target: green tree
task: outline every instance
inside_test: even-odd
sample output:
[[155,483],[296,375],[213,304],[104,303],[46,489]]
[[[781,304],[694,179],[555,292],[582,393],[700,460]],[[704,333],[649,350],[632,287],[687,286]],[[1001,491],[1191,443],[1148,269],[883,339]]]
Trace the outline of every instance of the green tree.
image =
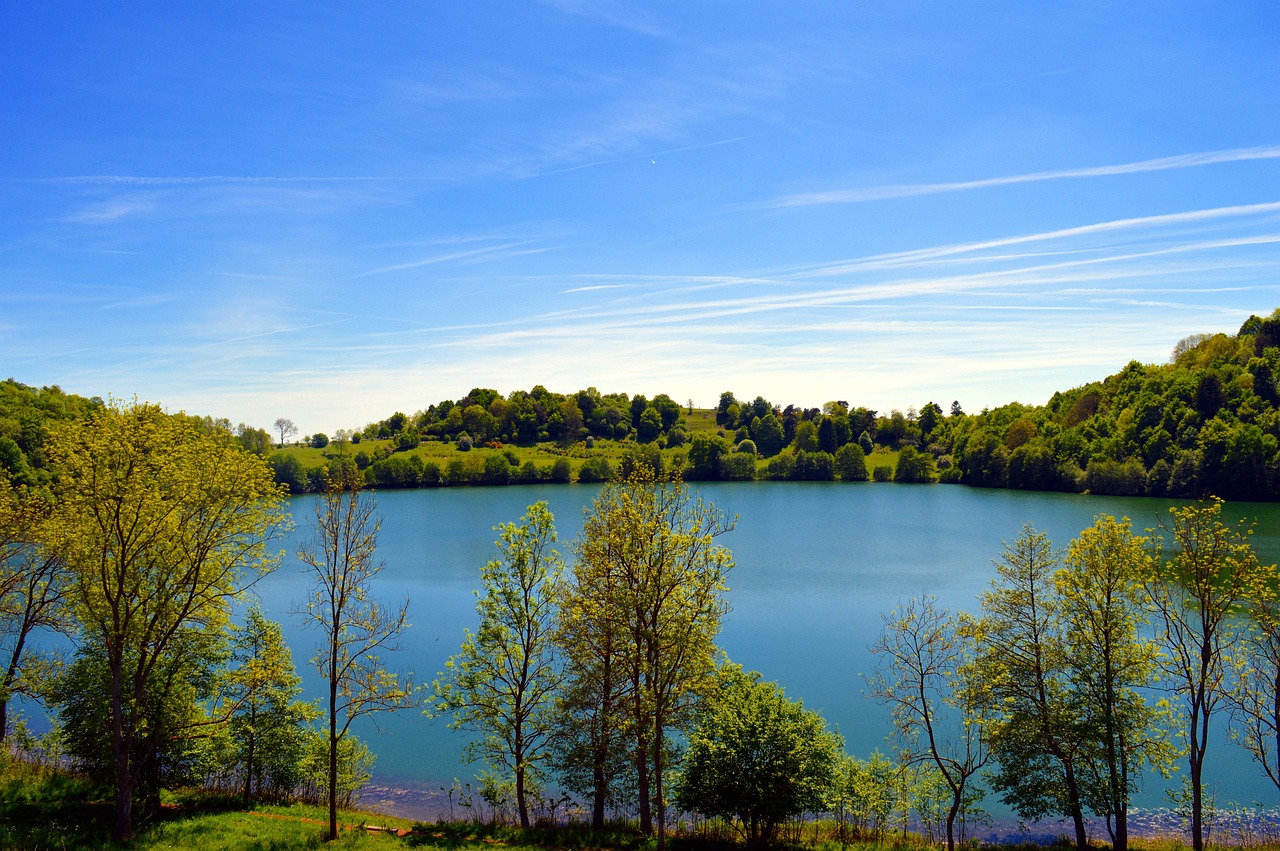
[[951,797],[945,820],[948,849],[954,851],[956,820],[973,795],[976,778],[990,757],[981,735],[975,696],[963,674],[973,657],[972,641],[957,629],[957,621],[930,596],[908,601],[901,609],[883,617],[884,629],[871,649],[877,658],[876,668],[867,680],[873,695],[889,707],[894,734],[902,750],[904,764],[912,766],[926,765],[936,770]]
[[714,686],[699,706],[696,725],[690,733],[681,772],[675,788],[675,799],[680,808],[708,816],[739,820],[749,849],[772,843],[777,827],[784,821],[807,812],[825,812],[840,764],[843,745],[838,735],[828,730],[822,716],[787,698],[778,684],[761,682],[758,673],[746,673],[738,666],[726,662],[720,666]]
[[231,661],[235,666],[228,676],[226,699],[233,707],[228,731],[234,744],[228,768],[239,772],[242,780],[242,804],[246,807],[265,794],[288,795],[299,785],[309,730],[307,725],[320,713],[314,705],[300,701],[301,683],[279,624],[266,618],[257,604],[249,607],[243,626],[234,631],[231,643]]
[[728,448],[723,439],[709,434],[694,434],[688,454],[688,467],[686,471],[686,477],[691,480],[717,480],[721,478],[721,465],[723,457],[728,453]]
[[604,830],[607,809],[618,804],[627,764],[628,709],[632,704],[630,672],[633,668],[628,652],[628,630],[616,603],[621,597],[621,573],[603,550],[580,537],[573,543],[577,557],[570,579],[559,588],[557,638],[564,664],[564,683],[556,704],[556,722],[551,744],[563,786],[592,800],[592,829]]
[[[149,667],[141,672],[130,652],[125,666],[143,676],[141,682],[129,682],[130,791],[135,799],[130,808],[140,822],[160,816],[161,790],[199,783],[212,766],[210,745],[227,721],[225,713],[217,704],[219,675],[227,659],[227,643],[222,632],[187,626],[179,629],[171,638],[167,652],[151,659]],[[59,722],[57,737],[61,747],[94,781],[109,787],[118,781],[120,761],[113,727],[102,722],[114,715],[113,679],[111,653],[100,645],[98,636],[85,636],[74,657],[49,687],[50,703],[56,707]]]
[[1157,728],[1161,720],[1139,692],[1154,680],[1157,651],[1153,642],[1143,637],[1150,617],[1142,585],[1154,569],[1147,539],[1132,534],[1129,521],[1101,515],[1067,549],[1064,565],[1055,578],[1061,598],[1066,654],[1083,728],[1092,742],[1093,773],[1096,778],[1091,807],[1107,818],[1113,847],[1119,851],[1127,847],[1129,799],[1139,785],[1143,765],[1163,769],[1172,759],[1171,750]]
[[866,481],[868,477],[868,471],[866,463],[866,457],[861,447],[855,443],[849,443],[840,448],[834,457],[835,470],[841,480],[846,481]]
[[982,617],[968,625],[979,648],[970,677],[982,691],[982,703],[986,708],[985,731],[996,770],[992,775],[992,788],[1024,818],[1036,820],[1059,815],[1072,819],[1077,849],[1088,848],[1084,814],[1088,743],[1076,714],[1062,628],[1063,607],[1053,580],[1059,563],[1048,537],[1027,524],[1013,543],[1006,543],[1001,559],[995,562],[997,577],[980,597]]
[[796,452],[815,452],[819,451],[818,427],[810,420],[802,420],[797,424],[793,444]]
[[929,483],[935,481],[935,463],[932,455],[927,452],[920,452],[908,444],[901,447],[894,475],[894,481],[909,483]]
[[608,563],[614,577],[602,616],[615,619],[626,642],[624,656],[630,681],[631,721],[641,831],[653,831],[652,808],[656,808],[658,848],[665,848],[665,786],[669,744],[668,729],[684,725],[694,697],[713,673],[716,636],[727,607],[723,597],[732,556],[713,539],[733,529],[734,522],[713,506],[693,497],[682,482],[656,482],[648,468],[638,467],[629,478],[610,483],[602,489],[584,523],[578,554],[590,572],[600,574]]
[[371,597],[372,586],[383,565],[376,558],[376,545],[380,522],[373,497],[361,493],[359,482],[353,477],[332,481],[314,506],[314,536],[297,552],[300,559],[308,566],[312,585],[302,617],[305,625],[319,628],[322,638],[312,662],[327,685],[328,790],[329,840],[336,839],[340,747],[353,721],[360,717],[412,708],[415,704],[411,682],[386,668],[378,654],[397,649],[400,635],[407,627],[408,599],[396,608],[386,608]]
[[1194,851],[1204,848],[1203,767],[1208,745],[1211,719],[1227,695],[1226,676],[1242,636],[1243,609],[1250,601],[1265,600],[1275,592],[1276,567],[1261,565],[1249,538],[1250,528],[1226,526],[1220,519],[1222,501],[1216,500],[1170,510],[1171,557],[1159,564],[1148,590],[1156,609],[1157,632],[1163,649],[1161,664],[1171,689],[1180,697],[1187,726],[1187,755],[1191,794],[1191,829]]
[[767,457],[775,456],[785,445],[785,432],[781,423],[770,409],[764,415],[753,418],[750,428],[752,438],[756,443],[761,453]]
[[832,418],[824,416],[818,426],[817,434],[819,450],[832,455],[836,453],[840,446],[835,424]]
[[126,840],[132,835],[134,787],[150,754],[139,750],[140,736],[147,727],[144,698],[163,665],[182,665],[189,648],[202,646],[201,633],[218,633],[227,622],[230,601],[246,587],[248,575],[257,575],[275,566],[265,544],[283,523],[282,495],[261,458],[245,452],[224,432],[207,430],[188,417],[165,415],[158,407],[136,403],[130,407],[102,407],[83,422],[59,427],[50,438],[49,454],[57,475],[57,509],[49,527],[55,548],[66,559],[71,592],[86,647],[91,644],[103,653],[109,699],[106,714],[114,762],[116,805],[113,839]]
[[564,564],[553,547],[556,539],[552,515],[544,501],[532,504],[518,526],[510,522],[499,527],[503,559],[489,561],[481,570],[482,591],[476,607],[481,619],[477,631],[466,633],[460,652],[448,660],[446,669],[433,684],[434,703],[428,714],[453,714],[452,728],[470,730],[481,735],[467,746],[467,759],[482,758],[490,767],[511,773],[521,827],[529,827],[528,785],[543,778],[543,766],[549,755],[548,743],[553,727],[553,702],[561,681],[554,636],[555,594]]

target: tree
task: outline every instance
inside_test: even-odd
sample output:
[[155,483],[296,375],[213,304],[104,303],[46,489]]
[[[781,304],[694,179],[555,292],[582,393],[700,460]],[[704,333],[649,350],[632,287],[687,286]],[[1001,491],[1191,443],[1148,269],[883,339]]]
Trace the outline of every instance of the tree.
[[1148,589],[1157,614],[1156,621],[1163,652],[1161,665],[1173,691],[1180,696],[1187,723],[1187,754],[1191,792],[1191,829],[1194,851],[1204,847],[1203,764],[1209,741],[1210,720],[1226,696],[1226,676],[1242,637],[1243,607],[1251,601],[1268,599],[1275,591],[1276,567],[1261,565],[1249,539],[1248,527],[1229,527],[1220,521],[1222,501],[1215,500],[1172,510],[1168,531],[1172,538],[1172,555],[1158,566]]
[[843,744],[838,735],[828,730],[822,716],[787,698],[778,685],[761,681],[758,673],[746,673],[738,666],[726,662],[720,666],[714,686],[699,708],[696,725],[690,734],[675,797],[680,808],[708,816],[740,820],[750,849],[771,843],[778,825],[805,812],[824,812],[841,763]]
[[793,443],[796,452],[815,452],[819,451],[818,427],[810,420],[802,420],[797,424]]
[[229,684],[225,698],[234,706],[228,732],[234,744],[229,767],[239,771],[242,781],[242,803],[247,809],[255,797],[261,798],[267,790],[281,795],[290,793],[301,783],[301,764],[304,758],[309,730],[307,724],[320,714],[316,706],[297,700],[302,686],[279,624],[266,618],[257,604],[247,610],[244,625],[233,632],[231,662],[237,666],[228,674]]
[[785,432],[781,423],[769,408],[763,416],[757,416],[752,419],[750,427],[750,432],[758,447],[760,452],[767,457],[775,455],[785,446]]
[[73,626],[67,606],[67,585],[63,560],[56,552],[41,545],[42,533],[50,507],[43,495],[25,491],[20,495],[12,490],[6,478],[0,473],[0,646],[2,650],[0,676],[0,745],[4,742],[8,727],[8,704],[13,694],[35,696],[40,683],[52,679],[56,665],[48,654],[33,653],[27,642],[41,630],[69,633]]
[[294,422],[290,419],[281,417],[277,419],[274,424],[274,428],[280,433],[280,446],[283,448],[288,437],[298,434],[298,428]]
[[984,723],[993,761],[999,766],[992,776],[992,787],[1024,818],[1034,820],[1061,815],[1073,820],[1077,849],[1087,849],[1084,809],[1085,764],[1088,745],[1076,715],[1062,630],[1063,607],[1053,581],[1058,562],[1048,537],[1027,524],[1016,541],[1006,544],[1002,558],[996,562],[997,577],[981,596],[982,618],[969,624],[979,649],[971,674],[981,691],[987,714]]
[[707,682],[714,668],[715,639],[727,607],[723,597],[726,577],[733,564],[728,550],[713,543],[715,538],[733,528],[734,522],[710,504],[693,497],[681,481],[657,482],[648,468],[641,465],[629,477],[604,486],[585,521],[577,551],[586,576],[610,576],[610,581],[602,591],[609,594],[596,614],[614,622],[607,628],[625,642],[622,654],[630,684],[631,726],[641,831],[653,831],[652,806],[657,808],[657,848],[665,848],[665,774],[667,766],[667,729],[684,723],[696,692]]
[[616,564],[607,558],[587,559],[584,554],[587,541],[580,536],[573,545],[578,557],[570,580],[559,587],[557,641],[565,667],[563,686],[556,704],[556,724],[551,743],[563,786],[592,800],[592,829],[604,830],[607,807],[617,804],[627,761],[626,746],[627,709],[632,696],[626,628],[615,604],[620,598],[621,576]]
[[416,704],[409,679],[387,669],[378,654],[397,649],[399,637],[407,627],[408,599],[397,607],[386,608],[371,597],[372,587],[383,565],[374,559],[380,523],[373,498],[362,493],[357,478],[353,476],[330,482],[326,492],[315,502],[314,537],[301,548],[297,556],[309,567],[312,585],[303,615],[304,625],[318,627],[323,637],[312,662],[327,684],[329,840],[337,839],[337,802],[340,746],[356,718],[412,708]]
[[972,691],[961,674],[972,657],[971,642],[957,630],[957,621],[930,596],[908,601],[901,609],[883,617],[885,628],[870,650],[878,657],[875,670],[867,680],[875,697],[890,707],[890,717],[905,765],[927,765],[936,770],[952,797],[945,821],[949,851],[955,851],[955,820],[974,792],[971,784],[990,758],[981,735]]
[[866,481],[868,477],[866,457],[861,447],[856,443],[847,443],[836,454],[834,460],[835,470],[842,481]]
[[1107,818],[1113,847],[1119,851],[1127,847],[1129,798],[1137,790],[1143,765],[1162,767],[1172,759],[1170,747],[1157,729],[1159,718],[1139,691],[1154,680],[1157,651],[1153,642],[1144,637],[1150,616],[1142,585],[1153,569],[1148,540],[1131,534],[1129,521],[1101,515],[1068,546],[1064,565],[1056,580],[1061,598],[1066,656],[1081,717],[1079,722],[1092,744],[1094,784],[1092,807]]
[[482,758],[492,767],[509,771],[514,778],[517,809],[522,827],[529,827],[528,784],[542,777],[542,765],[549,756],[553,701],[561,680],[554,639],[555,593],[563,567],[559,554],[552,547],[556,539],[552,515],[544,501],[531,505],[519,525],[508,523],[499,527],[503,560],[490,560],[480,572],[484,590],[476,606],[481,619],[477,631],[466,633],[460,652],[449,659],[445,670],[433,685],[435,704],[428,713],[453,713],[452,728],[476,731],[482,737],[467,746],[468,759]]
[[1257,762],[1273,785],[1280,789],[1280,606],[1274,598],[1254,602],[1251,606],[1251,626],[1243,640],[1240,652],[1235,659],[1233,685],[1227,695],[1235,722],[1230,733]]
[[724,440],[714,435],[701,433],[693,436],[688,454],[687,477],[693,480],[717,480],[721,478],[721,466],[723,457],[729,452]]
[[[185,627],[172,638],[170,652],[155,660],[140,683],[130,683],[130,774],[138,819],[152,819],[160,815],[162,789],[194,784],[208,775],[214,756],[211,746],[225,727],[226,713],[218,704],[219,674],[227,658],[227,639],[222,631]],[[114,729],[102,722],[113,715],[113,677],[108,653],[100,644],[97,636],[84,636],[73,660],[49,686],[50,701],[56,707],[59,723],[58,738],[66,753],[97,783],[109,787],[118,780]],[[126,660],[131,670],[137,670],[131,657]]]
[[187,656],[206,643],[203,635],[221,632],[227,620],[230,601],[248,585],[248,578],[275,566],[265,546],[283,522],[282,495],[262,459],[243,451],[227,433],[207,430],[189,417],[165,414],[156,406],[135,403],[127,407],[103,407],[81,423],[63,425],[52,432],[48,451],[57,476],[57,509],[49,527],[54,549],[66,559],[71,592],[84,641],[102,653],[109,699],[106,713],[115,773],[116,815],[113,838],[124,841],[132,835],[134,786],[152,753],[141,735],[148,725],[144,697],[167,665],[182,667]]

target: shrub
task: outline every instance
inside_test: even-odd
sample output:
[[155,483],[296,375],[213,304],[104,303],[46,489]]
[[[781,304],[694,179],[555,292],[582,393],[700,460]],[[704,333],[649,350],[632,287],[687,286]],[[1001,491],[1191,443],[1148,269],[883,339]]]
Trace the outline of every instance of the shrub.
[[892,480],[892,468],[886,464],[875,466],[872,476],[873,480],[877,482],[886,482]]

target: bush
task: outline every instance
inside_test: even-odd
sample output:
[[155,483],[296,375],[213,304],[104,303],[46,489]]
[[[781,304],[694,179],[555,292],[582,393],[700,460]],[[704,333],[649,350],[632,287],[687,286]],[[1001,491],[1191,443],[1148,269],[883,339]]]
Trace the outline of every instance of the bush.
[[465,452],[472,450],[473,442],[471,437],[465,432],[461,432],[456,439],[457,450]]
[[788,480],[792,478],[792,473],[795,463],[795,456],[787,454],[776,456],[769,461],[766,470],[766,478],[773,480]]
[[854,442],[841,447],[835,456],[835,469],[841,480],[846,481],[866,481],[868,477],[865,454],[860,446]]
[[872,477],[875,482],[887,482],[892,480],[892,468],[887,465],[878,465],[874,468]]
[[609,481],[613,475],[613,469],[608,459],[602,456],[597,456],[588,459],[579,470],[578,481],[584,483],[595,483]]
[[756,479],[756,464],[754,454],[734,453],[723,457],[721,465],[723,479],[731,481],[750,481]]
[[750,439],[742,439],[736,446],[734,451],[737,453],[749,454],[753,456],[757,454],[757,448],[755,442]]
[[815,452],[796,452],[791,478],[800,481],[834,481],[834,460],[832,455],[826,452],[819,451]]
[[552,482],[559,483],[568,483],[572,481],[572,465],[568,458],[560,457],[552,464],[549,478]]

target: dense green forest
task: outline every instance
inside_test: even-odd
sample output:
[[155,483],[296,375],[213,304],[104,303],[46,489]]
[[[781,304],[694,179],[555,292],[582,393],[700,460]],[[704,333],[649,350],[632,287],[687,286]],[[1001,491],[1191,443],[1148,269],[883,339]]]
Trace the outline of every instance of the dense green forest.
[[[322,491],[326,477],[353,467],[368,484],[384,488],[606,481],[640,463],[693,480],[811,480],[940,482],[1018,489],[1268,501],[1280,497],[1280,312],[1249,318],[1236,334],[1195,335],[1176,343],[1169,363],[1146,365],[1134,361],[1112,376],[1055,394],[1043,405],[1014,403],[968,415],[958,401],[884,413],[841,400],[810,407],[722,393],[714,410],[659,394],[653,398],[587,389],[563,395],[540,387],[503,394],[478,387],[459,399],[442,400],[410,415],[400,412],[364,426],[285,442],[298,431],[288,419],[278,420],[273,431],[223,420],[206,421],[233,434],[248,451],[267,456],[278,481],[295,493]],[[45,464],[41,446],[47,423],[82,416],[103,402],[65,394],[56,387],[37,390],[9,380],[0,385],[0,463],[17,483],[41,481]]]

